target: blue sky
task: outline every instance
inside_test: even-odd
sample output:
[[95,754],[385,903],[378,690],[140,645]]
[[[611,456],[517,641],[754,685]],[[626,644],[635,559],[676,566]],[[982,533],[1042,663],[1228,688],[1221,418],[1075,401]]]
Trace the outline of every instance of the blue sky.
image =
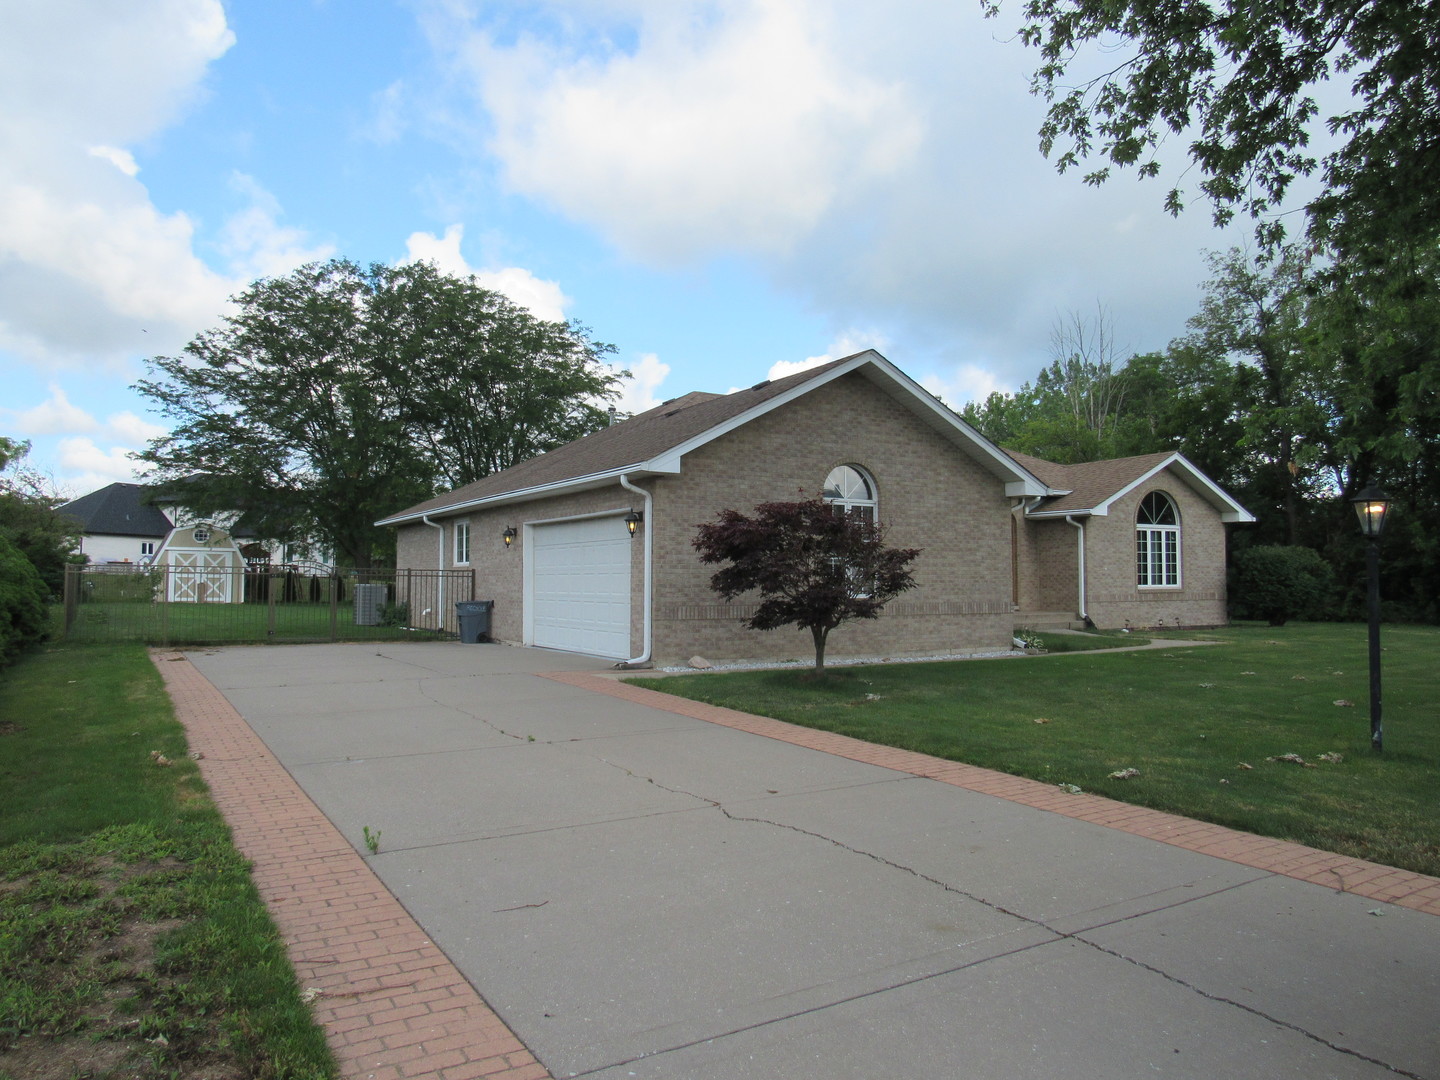
[[1204,255],[1240,239],[1214,232],[1203,205],[1174,220],[1161,210],[1162,184],[1121,176],[1098,190],[1057,174],[1035,147],[1043,105],[1027,93],[1033,57],[1012,37],[1017,11],[986,21],[968,0],[560,0],[520,3],[467,0],[135,0],[131,3],[0,1],[0,433],[33,441],[31,462],[72,496],[136,474],[128,455],[165,428],[132,389],[148,356],[171,354],[223,316],[228,298],[250,281],[333,255],[371,263],[430,257],[449,272],[471,273],[545,317],[578,319],[634,373],[624,405],[633,410],[696,389],[723,391],[871,345],[953,405],[1030,380],[1047,361],[1056,320],[1105,308],[1124,352],[1163,348],[1198,306]]

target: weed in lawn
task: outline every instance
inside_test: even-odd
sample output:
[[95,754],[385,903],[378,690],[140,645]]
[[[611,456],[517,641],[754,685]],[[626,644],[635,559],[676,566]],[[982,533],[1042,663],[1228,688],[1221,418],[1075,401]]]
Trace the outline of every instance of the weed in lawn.
[[[23,659],[0,679],[0,715],[23,715],[26,722],[7,734],[0,779],[8,794],[0,813],[0,1077],[126,1077],[133,1080],[244,1079],[325,1080],[335,1075],[332,1056],[299,995],[284,949],[223,822],[208,798],[153,666],[142,647],[127,645],[53,648]],[[157,746],[174,765],[158,769],[149,751]]]

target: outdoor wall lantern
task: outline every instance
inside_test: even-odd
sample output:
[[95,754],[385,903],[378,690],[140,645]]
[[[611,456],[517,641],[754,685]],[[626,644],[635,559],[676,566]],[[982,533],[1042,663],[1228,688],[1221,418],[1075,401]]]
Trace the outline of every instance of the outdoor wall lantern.
[[1379,543],[1392,505],[1384,493],[1376,487],[1370,485],[1350,500],[1355,507],[1362,532],[1367,540],[1367,599],[1369,627],[1370,716],[1372,750],[1379,752],[1383,750],[1382,726],[1380,651]]
[[643,513],[632,509],[624,519],[628,531],[632,539],[637,533],[638,527],[643,521]]
[[517,536],[517,530],[513,527],[507,527],[502,534],[503,541],[506,547],[509,548]]

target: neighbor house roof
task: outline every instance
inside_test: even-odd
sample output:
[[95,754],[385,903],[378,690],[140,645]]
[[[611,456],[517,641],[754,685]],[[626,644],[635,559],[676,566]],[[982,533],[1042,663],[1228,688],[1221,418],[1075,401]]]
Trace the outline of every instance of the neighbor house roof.
[[735,428],[852,372],[866,378],[1006,484],[1008,496],[1044,495],[1049,489],[1023,466],[978,434],[953,412],[873,349],[779,379],[763,381],[750,388],[723,395],[694,391],[505,470],[420,503],[379,521],[379,525],[397,525],[420,520],[427,515],[454,513],[479,506],[518,501],[612,483],[617,477],[680,472],[682,456]]
[[1254,522],[1254,517],[1182,455],[1174,451],[1070,465],[1058,464],[1010,450],[1009,455],[1050,487],[1053,493],[1026,508],[1028,517],[1061,517],[1068,515],[1106,516],[1114,502],[1169,467],[1186,479],[1195,490],[1218,510],[1224,522]]
[[147,489],[139,484],[117,482],[59,506],[56,511],[78,521],[86,535],[112,535],[162,538],[171,530],[171,522],[160,509],[141,501]]

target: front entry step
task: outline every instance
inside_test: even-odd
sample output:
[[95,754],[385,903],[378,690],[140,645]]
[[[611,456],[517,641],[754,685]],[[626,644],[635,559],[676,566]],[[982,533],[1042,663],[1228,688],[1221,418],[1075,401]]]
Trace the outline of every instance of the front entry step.
[[1015,612],[1012,617],[1014,629],[1019,630],[1043,631],[1050,630],[1083,630],[1088,629],[1086,622],[1073,612]]

